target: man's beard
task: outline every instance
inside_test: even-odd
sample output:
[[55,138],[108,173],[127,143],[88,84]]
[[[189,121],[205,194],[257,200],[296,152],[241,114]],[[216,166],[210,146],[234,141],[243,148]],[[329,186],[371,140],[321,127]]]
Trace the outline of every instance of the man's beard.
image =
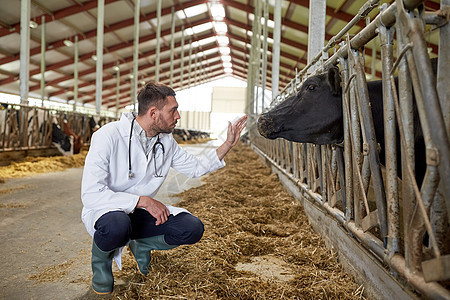
[[153,126],[153,130],[158,133],[156,134],[163,133],[168,133],[166,134],[172,133],[175,127],[172,128],[171,125],[169,125],[162,127],[158,124],[154,124]]

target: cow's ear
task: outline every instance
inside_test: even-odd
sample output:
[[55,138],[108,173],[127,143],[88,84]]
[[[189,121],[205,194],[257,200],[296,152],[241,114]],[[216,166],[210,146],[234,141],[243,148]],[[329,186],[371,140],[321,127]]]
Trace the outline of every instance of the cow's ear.
[[341,79],[340,75],[339,70],[338,68],[333,66],[328,71],[328,82],[332,92],[335,95],[340,95],[341,93]]

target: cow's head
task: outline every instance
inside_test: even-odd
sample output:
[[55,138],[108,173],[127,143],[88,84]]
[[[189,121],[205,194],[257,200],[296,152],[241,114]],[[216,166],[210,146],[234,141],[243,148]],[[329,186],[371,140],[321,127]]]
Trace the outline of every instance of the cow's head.
[[274,108],[260,116],[257,123],[258,130],[261,135],[269,139],[284,138],[288,140],[296,142],[320,144],[327,144],[340,143],[343,139],[343,124],[341,92],[339,71],[336,67],[332,67],[325,73],[309,77],[303,84],[300,91],[296,94],[288,98]]

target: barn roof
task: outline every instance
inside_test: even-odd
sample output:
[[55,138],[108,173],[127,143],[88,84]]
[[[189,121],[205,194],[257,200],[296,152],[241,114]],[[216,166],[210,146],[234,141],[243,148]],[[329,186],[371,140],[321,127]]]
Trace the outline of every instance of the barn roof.
[[[175,23],[173,62],[173,86],[175,90],[188,87],[188,57],[191,50],[191,86],[229,75],[247,81],[255,0],[163,0],[162,4],[160,28],[161,32],[159,78],[163,83],[170,84],[172,12]],[[41,33],[43,16],[45,20],[45,66],[46,95],[53,99],[57,98],[67,100],[73,99],[74,74],[74,42],[77,35],[79,54],[79,102],[95,104],[96,66],[97,0],[31,0],[30,43],[30,79],[29,86],[30,96],[40,98],[41,60]],[[104,20],[103,89],[102,94],[103,104],[109,107],[115,106],[116,92],[116,69],[120,68],[120,107],[130,104],[131,75],[133,74],[133,48],[134,0],[105,0]],[[307,58],[309,0],[282,0],[282,28],[280,50],[280,90],[294,77],[296,70],[305,67]],[[21,0],[0,0],[0,88],[0,92],[19,94],[20,43],[20,24]],[[141,84],[155,79],[157,20],[157,0],[140,0],[140,6],[138,78]],[[326,39],[328,40],[347,24],[366,1],[329,0],[326,9]],[[271,88],[273,16],[275,0],[269,0],[269,15],[267,85]],[[439,35],[432,31],[427,38],[430,51],[437,54]],[[427,10],[439,10],[439,0],[429,0],[424,2]],[[349,33],[356,34],[366,24],[363,19]],[[181,86],[181,59],[183,55],[183,86]],[[380,12],[376,9],[368,15],[372,18]],[[381,62],[377,68],[377,73],[380,77]],[[183,27],[184,31],[184,47],[182,43]],[[366,60],[367,70],[371,65]]]

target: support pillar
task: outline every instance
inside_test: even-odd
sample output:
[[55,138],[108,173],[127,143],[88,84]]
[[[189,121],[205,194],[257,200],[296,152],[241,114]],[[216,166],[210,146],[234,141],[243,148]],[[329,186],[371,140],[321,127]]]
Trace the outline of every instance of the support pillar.
[[75,35],[74,52],[74,97],[73,110],[75,113],[78,100],[78,66],[79,56],[78,49],[79,51],[78,44],[78,35]]
[[136,98],[137,94],[138,76],[138,71],[139,49],[139,32],[140,4],[140,0],[135,0],[134,23],[134,41],[133,64],[133,71],[132,88],[131,95],[132,99],[133,111],[136,111]]
[[281,1],[275,1],[274,14],[274,24],[273,39],[274,39],[272,51],[272,100],[275,99],[278,94],[279,86],[279,77],[280,55],[281,29]]
[[159,80],[159,75],[160,55],[160,49],[161,29],[161,12],[162,0],[158,0],[157,5],[157,20],[156,45],[156,49],[155,68],[155,81],[158,82]]
[[184,25],[182,25],[181,29],[182,33],[181,40],[181,47],[180,64],[180,90],[184,89],[183,88],[183,80],[184,72],[183,74],[184,62],[184,44],[185,40],[184,31]]
[[175,36],[174,38],[175,30],[175,10],[173,6],[172,7],[172,11],[171,17],[172,15],[171,32],[171,42],[170,47],[171,45],[170,58],[170,75],[169,73],[170,79],[170,87],[173,88],[173,79],[174,59],[174,50]]
[[102,102],[102,85],[103,63],[103,44],[104,22],[104,0],[98,0],[98,5],[97,28],[97,43],[96,54],[97,58],[96,65],[96,114],[100,114]]
[[46,34],[45,27],[45,16],[42,16],[41,19],[41,66],[40,64],[41,70],[41,79],[40,83],[41,93],[41,104],[42,108],[44,106],[45,90],[45,58],[46,44],[45,39],[46,41],[45,34]]

